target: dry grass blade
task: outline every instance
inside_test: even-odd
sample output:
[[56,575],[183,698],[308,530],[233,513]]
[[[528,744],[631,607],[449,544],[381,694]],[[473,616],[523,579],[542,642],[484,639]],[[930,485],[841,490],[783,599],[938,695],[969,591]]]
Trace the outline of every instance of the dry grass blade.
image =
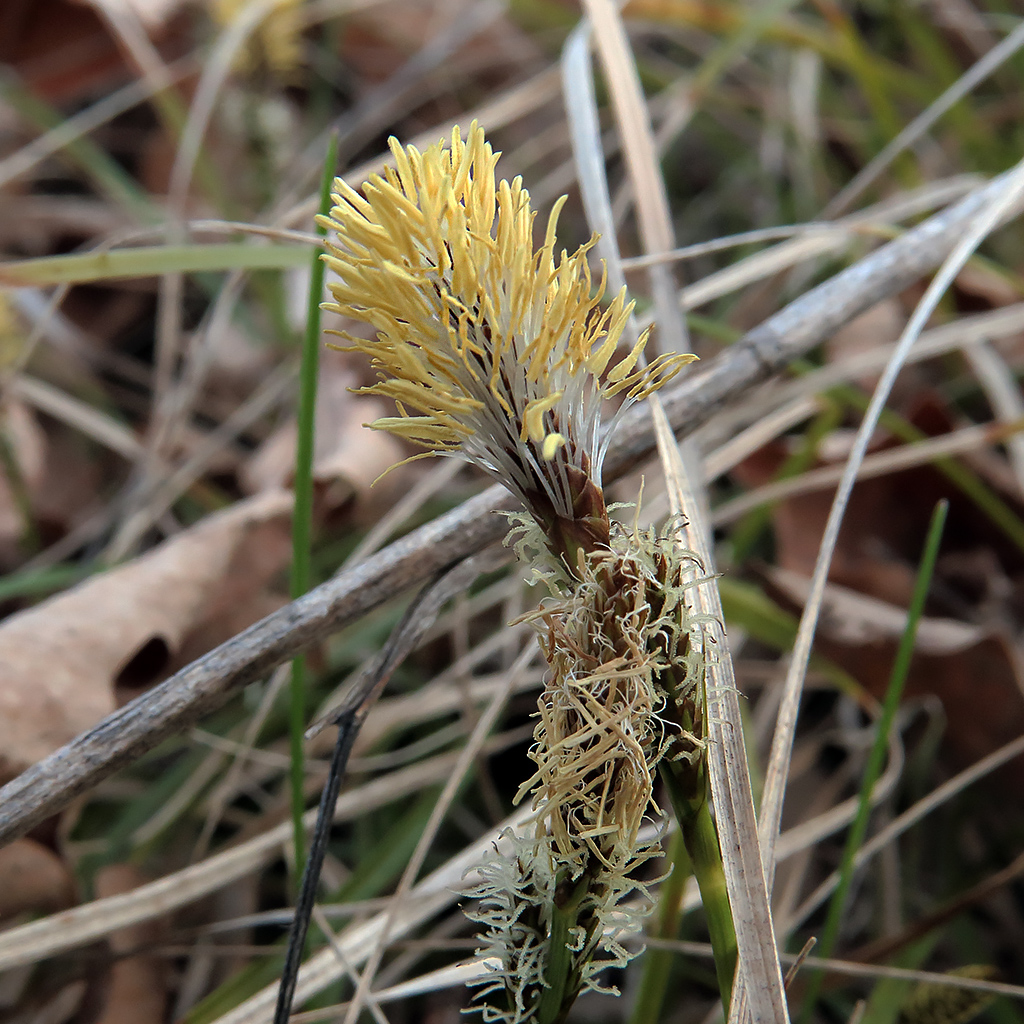
[[[593,26],[595,40],[607,76],[631,183],[643,244],[648,254],[669,251],[674,247],[671,212],[659,166],[658,156],[636,69],[618,7],[610,0],[585,0],[584,5]],[[684,351],[689,347],[686,324],[678,309],[675,284],[669,267],[657,263],[648,268],[652,295],[658,315],[659,335],[655,345],[662,351]]]
[[[719,839],[739,953],[739,974],[747,980],[749,1018],[755,1021],[787,1021],[788,1016],[757,842],[757,832],[731,661],[723,633],[714,638],[718,653],[709,663],[709,768]],[[586,0],[596,39],[609,82],[638,210],[641,236],[647,253],[668,251],[674,246],[671,215],[638,78],[619,13],[610,0]],[[656,395],[651,402],[659,453],[668,484],[674,514],[684,513],[689,522],[682,547],[695,551],[710,568],[701,510],[707,499],[686,482],[682,461]],[[658,264],[648,268],[660,331],[665,348],[682,348],[688,336],[668,267]],[[695,610],[722,622],[721,606],[714,583],[697,586],[694,598]],[[742,1000],[734,999],[729,1011],[730,1020],[742,1020]],[[607,186],[589,199],[592,207],[607,198]],[[617,248],[613,265],[622,267]],[[614,236],[605,240],[606,247],[614,247]],[[610,210],[603,211],[602,222],[610,218]]]
[[[736,930],[740,961],[739,978],[729,1013],[730,1021],[743,1020],[746,1013],[754,1022],[785,1021],[789,1019],[765,879],[762,868],[739,701],[717,585],[711,579],[693,588],[694,609],[714,620],[709,629],[707,684],[709,751],[709,771],[718,832]],[[667,480],[673,513],[686,515],[678,530],[682,547],[694,551],[708,570],[715,565],[704,523],[694,516],[701,508],[687,482],[691,475],[683,465],[672,433],[655,395],[651,403],[664,467],[669,471]]]
[[754,421],[750,426],[736,434],[718,448],[710,452],[705,459],[704,468],[705,479],[710,482],[725,473],[746,457],[791,428],[807,420],[820,410],[820,400],[809,395],[797,398],[785,404],[780,404]]
[[[794,954],[781,954],[781,960],[787,964],[804,964],[844,976],[874,979],[891,978],[971,991],[983,992],[1024,1000],[1024,987],[1006,983],[933,972],[855,963],[850,961],[806,956],[801,958]],[[436,970],[374,992],[374,1002],[378,1005],[409,997],[462,986],[485,975],[489,965],[484,961],[474,961]],[[647,944],[652,948],[669,949],[685,955],[710,958],[712,954],[710,944],[687,941],[673,941],[649,939]],[[327,1019],[344,1008],[344,1004],[292,1016],[293,1024],[305,1024]]]
[[129,460],[137,458],[142,450],[140,444],[132,433],[110,417],[83,402],[43,381],[27,375],[19,375],[10,382],[10,391],[49,415],[79,430],[84,434]]
[[[1017,334],[1024,326],[1024,304],[1016,303],[993,311],[961,317],[950,323],[924,332],[908,355],[906,366],[960,349],[968,351],[975,346]],[[772,401],[779,404],[801,396],[819,394],[836,385],[885,367],[895,349],[895,343],[880,345],[868,351],[837,360],[793,381],[772,385],[770,395]]]
[[[8,929],[0,938],[0,970],[7,970],[92,943],[113,930],[145,921],[190,904],[255,872],[280,855],[291,839],[291,825],[286,821],[236,846],[216,853],[194,865],[145,884],[125,894],[92,901],[76,908]],[[343,793],[335,807],[334,822],[352,820],[450,777],[458,755],[452,752],[418,762]],[[856,810],[855,797],[781,835],[777,851],[780,862],[834,834],[850,822]],[[906,827],[949,798],[950,794],[1024,750],[1023,739],[946,783],[913,809],[915,817],[892,822],[885,832],[886,838],[899,822]],[[880,802],[889,797],[897,780],[901,761],[890,757],[890,766],[876,788],[874,799]],[[689,884],[683,905],[688,910],[700,905],[695,884]],[[308,828],[314,824],[315,808],[304,816]],[[497,750],[503,741],[499,736],[487,746]],[[451,693],[453,707],[462,699],[461,693]],[[414,720],[418,714],[402,718]]]
[[962,177],[948,182],[930,184],[903,197],[881,203],[826,227],[800,234],[796,237],[742,259],[683,288],[678,301],[683,310],[692,310],[797,266],[847,251],[855,241],[873,237],[885,238],[893,234],[898,223],[953,201],[977,186],[977,181]]

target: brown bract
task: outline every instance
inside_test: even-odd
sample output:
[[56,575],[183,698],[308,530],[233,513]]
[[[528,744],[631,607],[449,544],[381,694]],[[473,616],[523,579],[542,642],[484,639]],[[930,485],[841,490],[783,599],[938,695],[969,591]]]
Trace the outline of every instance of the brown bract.
[[[350,390],[357,382],[355,375],[327,352],[321,366],[317,400],[313,470],[317,498],[315,516],[331,516],[343,509],[354,512],[361,522],[374,522],[411,486],[409,470],[404,466],[388,472],[408,454],[399,441],[385,432],[369,429],[368,422],[385,415],[388,407],[379,400],[351,394]],[[254,494],[292,486],[293,481],[298,424],[293,420],[286,420],[274,431],[242,466],[239,479],[245,493]]]

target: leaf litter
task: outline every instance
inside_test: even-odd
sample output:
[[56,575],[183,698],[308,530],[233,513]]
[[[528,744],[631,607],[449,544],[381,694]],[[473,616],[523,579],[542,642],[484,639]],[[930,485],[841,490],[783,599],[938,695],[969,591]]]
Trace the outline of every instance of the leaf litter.
[[[126,565],[100,573],[71,590],[11,616],[0,625],[0,667],[4,680],[0,733],[2,772],[8,779],[100,720],[117,706],[118,687],[134,690],[158,683],[196,634],[217,628],[216,619],[230,615],[228,628],[237,633],[239,612],[252,614],[252,598],[288,561],[286,525],[291,506],[289,494],[279,490],[241,503],[207,519]],[[270,543],[269,526],[277,533],[276,553]]]

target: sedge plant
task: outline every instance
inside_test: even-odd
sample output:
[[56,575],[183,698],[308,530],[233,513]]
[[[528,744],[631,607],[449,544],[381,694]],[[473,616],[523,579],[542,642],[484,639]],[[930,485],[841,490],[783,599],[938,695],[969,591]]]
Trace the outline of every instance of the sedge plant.
[[[392,400],[397,414],[372,423],[433,453],[461,456],[507,487],[522,503],[526,515],[514,516],[510,540],[549,595],[531,615],[549,671],[539,702],[531,756],[536,770],[516,796],[533,808],[528,828],[509,837],[512,852],[484,862],[473,917],[481,926],[481,949],[489,968],[475,1000],[485,1021],[551,1023],[563,1020],[580,991],[600,988],[602,971],[630,959],[620,936],[639,926],[637,906],[650,906],[643,867],[660,851],[640,836],[643,822],[661,816],[654,797],[657,774],[663,772],[705,897],[716,902],[714,936],[726,1003],[736,962],[716,836],[706,801],[706,753],[703,737],[703,645],[690,640],[703,623],[688,611],[684,593],[701,569],[674,541],[674,531],[620,525],[611,519],[602,486],[602,464],[616,416],[663,385],[695,356],[670,352],[644,364],[645,333],[625,355],[616,355],[632,306],[623,290],[604,303],[605,279],[595,285],[587,259],[595,238],[571,254],[556,249],[556,223],[564,198],[554,205],[539,250],[533,244],[535,214],[521,179],[496,181],[496,154],[475,122],[464,141],[459,130],[424,152],[390,141],[395,164],[357,191],[336,178],[331,213],[319,221],[334,234],[324,259],[333,274],[327,308],[371,327],[372,339],[341,332],[343,348],[367,355],[379,379],[361,390]],[[604,418],[605,401],[618,395],[619,405],[609,424]]]

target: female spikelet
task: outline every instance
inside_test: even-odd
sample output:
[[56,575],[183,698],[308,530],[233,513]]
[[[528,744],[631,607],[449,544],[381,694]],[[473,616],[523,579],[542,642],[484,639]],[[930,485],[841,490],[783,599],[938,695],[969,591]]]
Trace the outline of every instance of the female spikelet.
[[[499,961],[485,990],[484,1019],[516,1024],[520,1021],[557,1019],[581,990],[598,987],[598,974],[609,966],[624,966],[629,958],[618,938],[623,931],[636,931],[646,904],[646,890],[637,870],[659,850],[639,837],[642,824],[660,814],[653,800],[653,777],[662,758],[683,759],[704,748],[699,737],[681,725],[678,707],[700,703],[704,662],[688,640],[702,624],[688,614],[683,596],[699,566],[676,547],[671,535],[612,526],[610,548],[581,558],[577,580],[531,615],[551,672],[540,698],[531,756],[538,769],[521,787],[517,800],[529,796],[535,812],[533,832],[512,841],[513,856],[496,855],[485,866],[477,920],[486,926],[484,952]],[[551,968],[560,958],[565,964],[556,972]]]

